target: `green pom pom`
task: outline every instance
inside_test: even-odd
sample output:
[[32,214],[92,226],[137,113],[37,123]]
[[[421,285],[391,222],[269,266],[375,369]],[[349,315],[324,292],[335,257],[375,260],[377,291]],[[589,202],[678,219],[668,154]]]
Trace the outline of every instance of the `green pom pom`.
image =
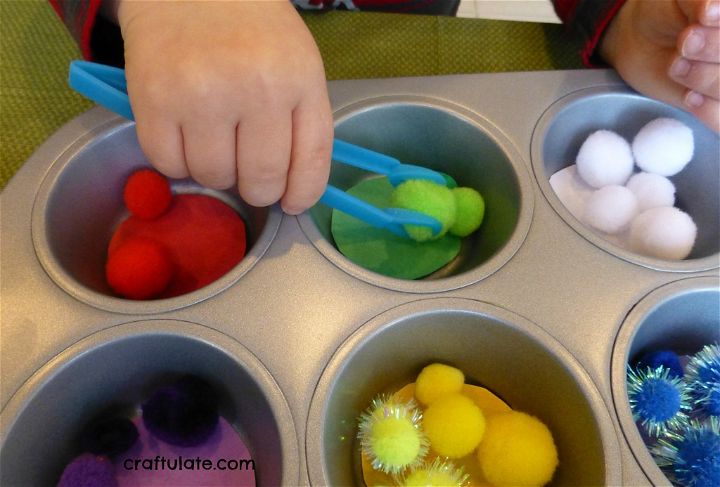
[[456,208],[456,216],[455,221],[449,229],[450,233],[460,237],[464,237],[469,235],[478,229],[483,220],[485,211],[485,203],[480,193],[473,189],[468,187],[460,187],[451,190],[455,198]]
[[408,180],[396,187],[392,195],[392,206],[394,207],[417,211],[437,219],[443,225],[439,235],[433,235],[432,228],[416,225],[406,225],[405,229],[413,240],[420,242],[436,239],[446,234],[455,221],[456,205],[452,190],[446,187],[427,180]]

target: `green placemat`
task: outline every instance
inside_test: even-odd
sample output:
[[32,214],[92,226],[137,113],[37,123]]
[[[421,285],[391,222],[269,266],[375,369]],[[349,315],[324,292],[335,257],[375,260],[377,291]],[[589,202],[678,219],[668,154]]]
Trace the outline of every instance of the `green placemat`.
[[[563,35],[563,27],[558,25],[412,15],[345,12],[303,14],[317,41],[324,59],[328,79],[369,78],[403,76],[423,76],[445,74],[580,68],[578,48]],[[64,123],[91,107],[91,103],[69,89],[66,82],[68,63],[81,57],[78,49],[46,0],[0,0],[0,188],[4,187],[12,176],[37,147]]]

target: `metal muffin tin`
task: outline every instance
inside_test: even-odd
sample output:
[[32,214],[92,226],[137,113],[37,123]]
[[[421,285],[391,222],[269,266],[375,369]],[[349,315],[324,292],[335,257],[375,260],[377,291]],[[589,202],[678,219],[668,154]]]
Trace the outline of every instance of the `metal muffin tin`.
[[[540,416],[554,431],[561,462],[552,485],[662,485],[668,482],[645,451],[627,407],[623,365],[653,343],[693,348],[720,335],[720,199],[720,140],[686,113],[632,93],[611,71],[556,71],[330,82],[337,137],[452,174],[461,185],[477,187],[487,200],[487,219],[477,236],[467,239],[458,258],[425,280],[405,281],[374,274],[348,261],[333,247],[327,208],[318,206],[298,217],[283,216],[278,208],[256,209],[243,204],[232,191],[212,193],[234,206],[248,222],[249,252],[245,260],[220,280],[196,292],[166,300],[134,302],[112,297],[102,278],[103,253],[113,226],[124,217],[120,190],[128,173],[147,164],[139,149],[132,124],[97,107],[70,122],[44,143],[19,171],[2,194],[2,296],[0,485],[45,485],[53,483],[74,452],[71,439],[88,415],[114,402],[138,400],[150,385],[186,371],[204,376],[222,392],[222,412],[250,443],[259,485],[361,485],[354,420],[376,394],[412,381],[423,365],[440,360],[463,368],[469,382],[488,387],[516,408]],[[697,142],[694,160],[676,179],[679,206],[693,216],[700,230],[695,250],[687,261],[669,262],[636,255],[615,247],[587,230],[565,210],[548,185],[550,174],[571,163],[584,137],[597,128],[612,128],[629,137],[648,120],[671,115],[691,125]],[[339,165],[330,176],[334,185],[346,189],[368,174]],[[176,191],[200,190],[191,181],[178,181]]]

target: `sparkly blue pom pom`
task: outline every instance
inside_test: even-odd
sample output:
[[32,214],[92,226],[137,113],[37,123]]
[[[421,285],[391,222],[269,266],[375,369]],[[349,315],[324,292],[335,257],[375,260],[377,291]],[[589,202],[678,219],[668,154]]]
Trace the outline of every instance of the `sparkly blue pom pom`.
[[690,398],[694,401],[698,413],[702,416],[720,416],[720,344],[706,345],[702,350],[693,356],[687,366],[687,374],[686,379],[689,385]]
[[680,429],[688,419],[688,414],[691,408],[689,404],[685,383],[679,377],[670,377],[670,370],[663,367],[635,370],[628,366],[627,379],[628,397],[634,420],[642,426],[648,434],[656,437],[664,435],[669,431]]
[[669,433],[667,437],[659,440],[658,445],[651,450],[658,464],[673,482],[684,487],[717,487],[720,483],[720,422],[715,417],[703,422],[691,420],[686,430]]

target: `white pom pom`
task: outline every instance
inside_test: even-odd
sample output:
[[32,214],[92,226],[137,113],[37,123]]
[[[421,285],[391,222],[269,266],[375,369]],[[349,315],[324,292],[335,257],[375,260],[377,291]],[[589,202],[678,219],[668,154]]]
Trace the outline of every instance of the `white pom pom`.
[[584,216],[584,221],[591,226],[596,229],[609,234],[615,234],[622,231],[631,221],[636,216],[638,205],[635,195],[630,190],[623,186],[615,185],[610,185],[597,190],[591,195],[586,204]]
[[689,163],[693,156],[694,148],[693,134],[690,128],[678,120],[667,118],[658,118],[645,125],[635,137],[632,143],[632,150],[637,164],[642,170],[664,176],[671,176],[677,174]]
[[694,244],[697,233],[697,226],[689,215],[674,207],[656,207],[645,211],[637,216],[631,225],[630,236],[630,244],[633,250],[644,255],[665,259],[674,259],[678,260],[685,259],[690,253]]
[[676,190],[674,185],[670,180],[663,176],[656,174],[645,172],[634,174],[627,183],[626,187],[634,193],[637,199],[640,212],[651,208],[665,206],[674,206],[675,202],[675,194]]
[[579,174],[588,185],[598,188],[609,185],[623,185],[633,172],[634,164],[630,144],[622,137],[614,132],[606,130],[600,130],[591,134],[582,145],[578,153],[576,161]]
[[554,191],[559,199],[575,218],[581,219],[585,210],[586,201],[595,190],[581,179],[577,173],[576,165],[573,164],[557,172],[550,177],[549,182]]

